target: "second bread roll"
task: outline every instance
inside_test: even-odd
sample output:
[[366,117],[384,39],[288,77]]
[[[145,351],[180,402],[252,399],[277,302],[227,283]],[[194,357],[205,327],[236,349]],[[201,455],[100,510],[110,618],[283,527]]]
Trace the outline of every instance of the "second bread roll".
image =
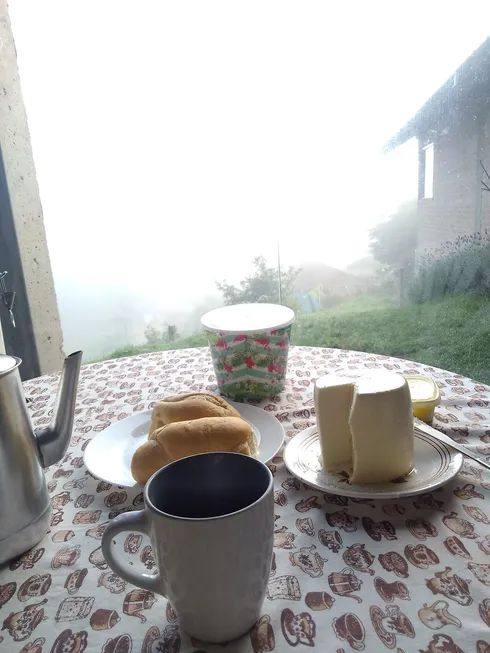
[[153,410],[151,423],[149,433],[150,439],[156,430],[171,423],[198,419],[206,417],[240,417],[239,412],[222,398],[213,394],[205,393],[187,393],[183,394],[167,397],[157,403]]

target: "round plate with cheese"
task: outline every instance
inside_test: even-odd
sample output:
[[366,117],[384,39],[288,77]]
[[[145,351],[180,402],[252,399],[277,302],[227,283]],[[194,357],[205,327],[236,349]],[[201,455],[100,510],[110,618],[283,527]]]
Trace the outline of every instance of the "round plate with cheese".
[[[131,472],[131,461],[136,450],[147,440],[152,418],[152,409],[137,414],[115,423],[99,433],[91,440],[84,453],[84,461],[89,471],[97,478],[122,487],[133,487],[137,486]],[[258,458],[263,462],[268,462],[277,454],[283,444],[284,436],[284,430],[282,425],[273,414],[252,405],[228,401],[238,411],[243,419],[251,425],[254,431],[259,450]]]
[[284,452],[284,462],[289,471],[300,480],[308,485],[324,492],[358,498],[385,499],[394,499],[431,491],[448,482],[458,474],[463,464],[463,455],[440,442],[415,429],[414,434],[413,470],[407,475],[392,482],[367,485],[349,483],[349,471],[328,472],[323,468],[319,435],[317,425],[298,433],[287,445]]

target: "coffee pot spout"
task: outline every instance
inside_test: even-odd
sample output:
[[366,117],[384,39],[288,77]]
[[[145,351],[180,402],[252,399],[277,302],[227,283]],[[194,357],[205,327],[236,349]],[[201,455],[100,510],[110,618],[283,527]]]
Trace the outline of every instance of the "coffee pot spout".
[[78,351],[69,355],[64,362],[53,412],[53,418],[50,425],[36,430],[36,435],[40,456],[40,461],[43,468],[49,467],[63,458],[70,442],[74,419],[76,398],[83,351]]

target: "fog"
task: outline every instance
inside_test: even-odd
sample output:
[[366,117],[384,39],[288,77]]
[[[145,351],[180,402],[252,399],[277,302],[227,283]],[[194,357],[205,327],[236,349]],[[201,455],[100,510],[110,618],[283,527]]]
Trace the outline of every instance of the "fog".
[[[416,195],[417,146],[411,142],[384,158],[381,147],[486,37],[489,9],[484,2],[466,2],[464,11],[441,2],[408,2],[401,16],[399,3],[254,2],[179,2],[94,0],[11,0],[10,9],[66,349],[84,348],[86,359],[100,357],[118,347],[143,341],[145,324],[176,323],[182,335],[198,329],[200,312],[220,302],[215,280],[238,281],[251,270],[251,260],[261,254],[274,264],[279,246],[285,265],[314,260],[342,268],[368,253],[368,229],[388,216],[398,204]],[[428,32],[422,25],[438,27]]]

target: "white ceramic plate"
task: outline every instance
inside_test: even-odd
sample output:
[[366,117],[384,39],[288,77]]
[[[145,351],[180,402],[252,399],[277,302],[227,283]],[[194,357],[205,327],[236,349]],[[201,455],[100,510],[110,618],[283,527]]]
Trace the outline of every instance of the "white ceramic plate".
[[291,473],[305,483],[319,490],[329,493],[357,498],[384,499],[394,499],[430,491],[446,483],[458,474],[463,464],[463,455],[444,444],[415,429],[414,467],[411,473],[398,481],[368,486],[364,485],[349,484],[347,472],[329,473],[322,468],[319,436],[316,425],[299,433],[289,442],[284,451],[284,463]]
[[[115,423],[95,436],[88,445],[84,453],[84,462],[89,471],[95,476],[110,483],[125,487],[132,487],[137,485],[132,477],[130,468],[132,457],[137,448],[148,439],[148,435],[152,411],[148,410]],[[280,422],[275,418],[273,414],[251,405],[232,402],[228,402],[239,411],[243,419],[251,425],[255,433],[259,448],[259,459],[263,462],[268,462],[277,454],[282,445],[284,437],[284,430]]]

